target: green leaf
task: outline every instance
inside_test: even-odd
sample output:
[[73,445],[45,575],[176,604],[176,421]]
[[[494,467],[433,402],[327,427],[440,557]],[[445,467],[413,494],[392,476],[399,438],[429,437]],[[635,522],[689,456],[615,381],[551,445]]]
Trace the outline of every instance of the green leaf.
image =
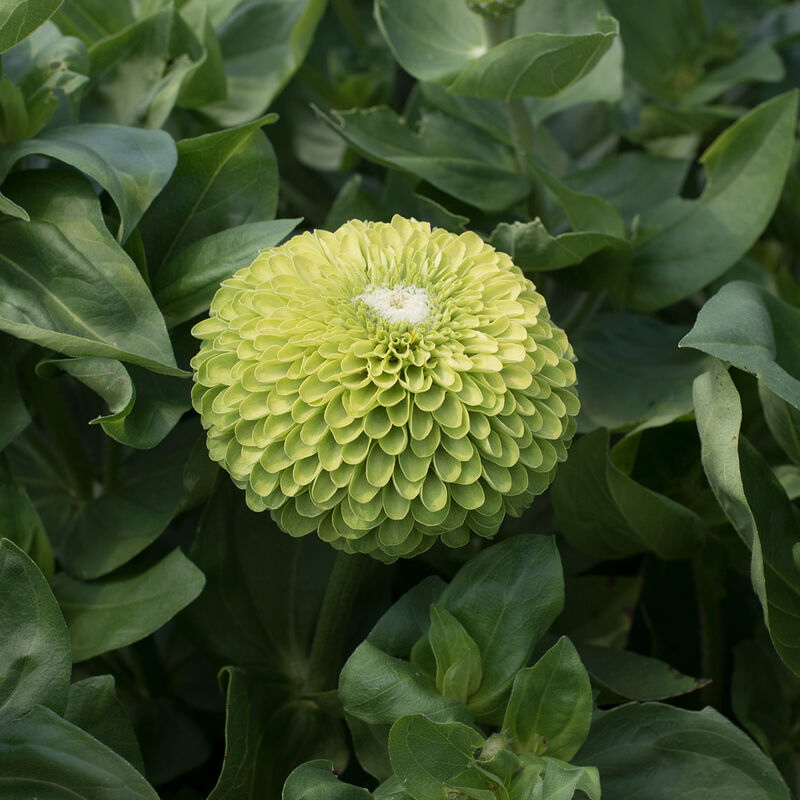
[[376,162],[418,176],[442,191],[487,212],[501,211],[527,196],[530,191],[529,181],[516,173],[516,165],[510,150],[499,145],[485,134],[437,114],[425,115],[418,134],[413,131],[389,108],[375,107],[365,111],[317,113],[358,152]]
[[205,50],[202,55],[190,69],[181,83],[177,103],[182,108],[200,108],[205,105],[225,99],[227,92],[226,80],[220,43],[211,22],[209,9],[204,0],[191,0],[180,8],[181,15],[186,21]]
[[24,488],[0,481],[0,538],[8,539],[30,557],[48,580],[53,577],[54,563],[52,549],[40,517]]
[[759,382],[759,394],[765,419],[771,433],[784,452],[795,464],[800,465],[800,410],[771,391],[764,383]]
[[781,770],[790,788],[797,792],[798,778],[792,731],[797,719],[797,702],[800,697],[800,682],[781,662],[768,642],[763,642],[750,639],[739,642],[734,648],[734,664],[731,682],[731,698],[733,710],[738,720]]
[[23,200],[32,212],[32,222],[10,221],[0,226],[0,326],[5,332],[68,355],[116,358],[166,374],[185,375],[176,365],[164,321],[137,268],[106,229],[99,203],[89,183],[79,175],[52,170],[17,173],[6,184],[13,196]]
[[794,673],[800,675],[800,577],[793,558],[793,549],[800,538],[800,515],[762,457],[740,434],[742,415],[741,402],[737,391],[724,366],[717,361],[712,369],[697,378],[694,387],[697,424],[701,440],[703,466],[712,489],[725,514],[751,553],[750,571],[752,584],[762,606],[765,623],[778,654]]
[[464,781],[469,781],[470,796],[476,800],[495,800],[496,795],[491,789],[493,782],[499,782],[488,770],[483,773],[474,768],[475,752],[484,745],[484,737],[472,727],[458,723],[436,723],[420,715],[402,717],[393,726],[390,733],[389,744],[391,762],[396,774],[409,794],[417,800],[436,800],[447,796],[447,790],[455,790],[464,787]]
[[57,12],[54,21],[64,33],[77,37],[89,44],[112,35],[135,22],[131,0],[66,0]]
[[168,325],[172,327],[188,320],[206,311],[221,282],[252,262],[261,250],[278,245],[291,233],[302,220],[290,219],[246,223],[201,239],[188,246],[158,269],[154,277],[154,294]]
[[711,708],[696,712],[659,704],[629,704],[602,714],[594,721],[588,740],[576,756],[577,760],[595,765],[602,776],[603,800],[673,800],[678,797],[691,797],[695,800],[716,800],[721,797],[731,800],[789,800],[790,794],[775,767],[748,736]]
[[63,0],[1,0],[0,5],[0,52],[6,51],[28,36],[54,14]]
[[678,344],[686,329],[654,318],[626,313],[600,315],[578,332],[572,341],[578,360],[576,367],[580,386],[581,408],[577,426],[582,433],[602,427],[617,431],[633,428],[637,430],[665,425],[692,412],[692,380],[707,368],[709,360],[701,355],[679,351]]
[[610,259],[619,257],[627,265],[631,256],[631,246],[624,239],[606,234],[590,232],[567,232],[554,237],[549,234],[541,220],[538,218],[531,222],[500,223],[493,232],[489,241],[492,246],[509,254],[516,265],[525,271],[542,272],[557,270],[578,265],[595,255]]
[[585,644],[606,648],[622,649],[626,645],[632,622],[632,610],[636,608],[643,583],[640,577],[593,575],[567,576],[564,610],[552,628],[550,633],[562,633],[567,635],[581,647]]
[[77,358],[73,359],[48,359],[37,364],[37,374],[47,377],[58,370],[67,373],[99,394],[108,405],[110,413],[93,419],[90,424],[99,424],[110,437],[121,443],[140,449],[150,449],[158,445],[171,431],[191,404],[187,385],[184,380],[154,373],[132,366],[128,369],[119,361],[96,358]]
[[[121,224],[119,234],[120,241],[124,241],[137,225],[145,211],[165,186],[176,165],[176,153],[173,138],[161,131],[149,131],[115,125],[97,125],[80,124],[59,127],[40,133],[37,138],[18,142],[0,150],[0,176],[5,177],[17,161],[31,154],[44,155],[75,167],[100,184],[110,195],[120,212]],[[30,213],[34,213],[26,200],[20,199]]]
[[500,99],[506,102],[526,96],[552,97],[576,83],[593,69],[609,49],[618,33],[618,25],[609,16],[598,19],[598,33],[583,35],[571,35],[548,33],[536,33],[514,37],[498,45],[467,65],[450,85],[450,91],[475,97]]
[[[625,468],[638,447],[639,435],[627,437],[610,449],[608,430],[599,429],[584,436],[573,445],[568,461],[561,467],[551,490],[551,496],[559,528],[573,547],[600,558],[614,559],[649,550],[666,559],[684,558],[696,551],[707,537],[707,530],[702,520],[695,512],[666,496],[649,489],[634,480]],[[582,499],[580,505],[573,502],[578,491]]]
[[660,660],[629,651],[583,644],[579,644],[580,657],[594,683],[620,697],[640,701],[662,700],[693,692],[707,685],[711,681],[687,676]]
[[304,764],[294,770],[287,780],[283,789],[282,800],[368,800],[373,796],[365,789],[357,788],[339,781],[333,771],[333,762],[324,760],[315,760]]
[[463,704],[456,700],[440,695],[433,683],[424,678],[417,667],[405,660],[388,655],[366,640],[352,653],[341,672],[339,690],[343,706],[347,713],[371,725],[390,725],[405,714],[424,714],[427,718],[437,721],[472,721],[469,712]]
[[563,604],[563,579],[559,555],[553,537],[518,536],[486,549],[466,563],[459,571],[439,598],[439,604],[458,620],[478,646],[481,656],[483,680],[478,690],[470,699],[470,708],[477,719],[494,719],[500,714],[516,672],[526,664],[536,643],[561,611]]
[[263,114],[305,59],[317,26],[326,8],[327,0],[253,0],[239,5],[235,10],[217,29],[227,81],[227,97],[224,101],[203,107],[203,112],[220,126],[229,127],[241,124]]
[[[298,699],[292,696],[291,685],[273,675],[255,670],[225,667],[221,675],[226,694],[225,758],[219,779],[208,800],[238,800],[243,797],[277,797],[288,774],[296,765],[306,760],[334,756],[338,772],[347,764],[348,751],[341,722],[323,711],[308,699]],[[369,793],[339,784],[330,771],[330,782],[322,781],[322,794],[311,793],[318,781],[297,780],[290,777],[286,784],[296,794],[284,794],[284,797],[334,798],[338,788],[358,793],[354,797],[369,797]],[[341,794],[342,800],[354,796]]]
[[466,704],[467,700],[477,689],[480,684],[482,676],[480,653],[476,644],[458,620],[438,605],[431,605],[430,610],[431,625],[429,635],[430,645],[436,661],[436,688],[442,695],[456,699]]
[[570,760],[580,747],[588,735],[593,709],[593,699],[589,677],[573,644],[564,636],[532,666],[517,673],[503,721],[503,730],[508,730],[514,750],[521,753],[529,752]]
[[124,708],[117,697],[114,678],[110,674],[90,677],[71,684],[67,706],[64,715],[65,719],[90,734],[134,766],[140,773],[144,774],[144,764],[139,746],[130,721]]
[[184,80],[203,62],[204,49],[186,23],[171,4],[91,44],[89,49],[93,81],[91,90],[81,103],[81,118],[90,122],[159,128],[165,123],[177,100]]
[[79,797],[88,800],[158,800],[158,795],[135,768],[92,736],[40,705],[23,717],[0,726],[0,793],[10,800],[25,800],[32,797]]
[[[744,255],[764,230],[778,203],[791,156],[797,108],[797,93],[792,91],[762,103],[722,133],[700,159],[706,169],[707,185],[702,195],[696,200],[675,199],[641,216],[642,230],[654,232],[644,236],[635,248],[629,298],[630,305],[637,310],[654,310],[670,305],[715,280]],[[758,197],[756,206],[748,199]]]
[[40,510],[62,566],[78,578],[93,579],[106,574],[126,563],[161,535],[180,509],[188,490],[185,484],[187,469],[200,433],[194,419],[181,426],[156,449],[132,454],[122,460],[117,478],[113,485],[89,498],[77,498],[73,488],[64,475],[61,464],[33,433],[15,445],[11,454],[12,467],[20,483],[28,488]]
[[[25,713],[38,704],[45,705],[60,713],[66,709],[71,669],[69,634],[57,603],[43,575],[30,558],[8,539],[1,539],[0,544],[0,665],[0,719],[10,719]],[[0,755],[0,788],[4,773]]]
[[190,554],[193,560],[206,575],[207,585],[202,595],[184,615],[184,622],[189,625],[195,638],[220,663],[256,665],[282,674],[287,667],[296,680],[299,663],[305,665],[334,555],[332,549],[315,537],[292,538],[279,531],[268,515],[251,512],[246,507],[243,493],[225,480],[207,507]]
[[[0,452],[29,426],[31,417],[21,393],[14,367],[13,359],[6,358],[6,363],[0,366]],[[12,338],[0,334],[0,343],[7,354],[16,342]]]
[[584,793],[592,800],[600,800],[600,781],[596,768],[573,766],[557,759],[549,758],[539,759],[527,766],[515,776],[510,795],[510,800],[525,800],[532,797],[548,800],[571,800],[577,791]]
[[178,164],[167,186],[142,220],[141,231],[153,279],[159,282],[158,269],[179,255],[183,249],[211,235],[248,223],[272,219],[277,205],[278,176],[275,154],[268,140],[260,131],[261,127],[275,121],[276,117],[272,115],[240,127],[183,140],[178,143]]
[[795,332],[800,324],[800,311],[754,284],[742,281],[734,281],[724,285],[720,291],[703,306],[692,329],[680,342],[680,347],[691,347],[707,353],[755,375],[763,385],[795,408],[800,409],[800,376],[800,355],[800,346]]
[[73,662],[78,662],[132,643],[156,631],[199,595],[205,582],[202,572],[177,549],[153,566],[129,565],[106,577],[90,582],[78,581],[61,572],[54,580],[53,587],[70,629]]

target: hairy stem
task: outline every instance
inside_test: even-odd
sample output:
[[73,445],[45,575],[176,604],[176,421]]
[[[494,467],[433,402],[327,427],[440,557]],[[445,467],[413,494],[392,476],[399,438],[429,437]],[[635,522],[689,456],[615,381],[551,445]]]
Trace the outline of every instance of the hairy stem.
[[337,555],[324,597],[314,636],[310,656],[306,689],[310,692],[320,692],[335,688],[339,671],[344,639],[352,608],[362,577],[369,562],[369,556],[348,554],[340,551]]

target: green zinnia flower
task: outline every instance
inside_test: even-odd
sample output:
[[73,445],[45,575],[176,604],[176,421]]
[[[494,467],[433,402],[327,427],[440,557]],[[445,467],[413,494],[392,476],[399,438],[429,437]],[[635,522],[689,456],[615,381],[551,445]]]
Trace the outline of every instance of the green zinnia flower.
[[467,0],[467,4],[469,9],[484,16],[491,17],[499,17],[504,16],[513,12],[525,2],[525,0]]
[[565,459],[578,411],[572,350],[563,331],[551,323],[544,300],[506,254],[496,251],[473,232],[457,235],[397,216],[389,223],[349,222],[334,232],[317,231],[296,236],[281,246],[264,250],[251,265],[224,282],[211,303],[210,317],[192,329],[203,345],[192,363],[196,375],[192,401],[208,431],[209,453],[228,470],[253,510],[269,509],[279,526],[294,537],[312,533],[349,553],[368,553],[387,562],[421,553],[439,538],[452,547],[467,544],[471,531],[488,538],[496,533],[506,513],[517,514],[551,483],[557,462]]

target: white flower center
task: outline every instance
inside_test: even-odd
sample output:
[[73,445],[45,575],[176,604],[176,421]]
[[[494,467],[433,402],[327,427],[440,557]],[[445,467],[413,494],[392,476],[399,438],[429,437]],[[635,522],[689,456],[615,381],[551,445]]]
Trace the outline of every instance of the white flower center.
[[376,287],[371,285],[366,287],[366,291],[354,299],[363,301],[375,314],[392,324],[407,323],[416,324],[425,321],[430,313],[430,300],[428,292],[424,289],[419,287],[398,285],[390,288],[384,286]]

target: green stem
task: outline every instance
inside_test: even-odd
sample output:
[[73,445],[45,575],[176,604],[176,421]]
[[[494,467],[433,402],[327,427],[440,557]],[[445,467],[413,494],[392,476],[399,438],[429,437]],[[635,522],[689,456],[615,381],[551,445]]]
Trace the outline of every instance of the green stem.
[[700,628],[701,664],[703,676],[712,682],[702,689],[701,696],[704,704],[720,709],[725,696],[724,677],[724,648],[720,601],[713,577],[703,562],[702,553],[693,559],[692,566]]
[[332,0],[332,5],[342,25],[356,50],[362,49],[366,43],[366,39],[363,32],[360,21],[360,16],[353,4],[351,0]]
[[[522,98],[518,98],[505,103],[509,119],[511,136],[517,161],[519,175],[528,177],[531,182],[531,192],[530,203],[535,212],[541,212],[543,205],[543,187],[531,164],[530,158],[535,150],[535,130],[526,106]],[[494,47],[513,37],[513,14],[499,18],[483,17],[483,24],[488,49]]]
[[337,555],[324,597],[314,636],[310,655],[306,688],[310,692],[319,692],[336,688],[344,639],[352,608],[363,574],[369,563],[369,557],[362,555],[352,555],[339,551]]

